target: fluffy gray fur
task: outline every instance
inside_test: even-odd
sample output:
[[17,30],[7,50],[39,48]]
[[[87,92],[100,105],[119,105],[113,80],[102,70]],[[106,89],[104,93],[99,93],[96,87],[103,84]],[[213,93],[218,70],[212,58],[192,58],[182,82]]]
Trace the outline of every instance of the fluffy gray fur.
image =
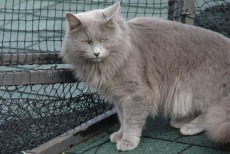
[[201,132],[206,131],[210,138],[221,143],[230,143],[230,40],[222,35],[208,30],[171,21],[150,17],[144,17],[136,18],[127,22],[120,16],[120,5],[118,3],[102,10],[95,10],[78,14],[66,13],[68,27],[64,41],[62,50],[60,54],[63,58],[65,62],[69,63],[73,66],[76,78],[82,80],[102,94],[114,104],[117,110],[121,126],[120,131],[113,133],[110,137],[111,141],[117,144],[117,149],[123,151],[132,150],[138,146],[145,120],[148,115],[156,116],[159,112],[171,117],[171,124],[173,127],[180,128],[180,132],[185,135],[193,135]]

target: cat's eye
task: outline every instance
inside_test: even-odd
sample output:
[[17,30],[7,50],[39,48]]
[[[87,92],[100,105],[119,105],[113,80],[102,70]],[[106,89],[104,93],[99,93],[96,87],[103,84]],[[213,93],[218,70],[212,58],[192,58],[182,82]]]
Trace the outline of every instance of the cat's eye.
[[90,39],[89,41],[88,39],[87,44],[92,44],[93,43]]
[[88,44],[89,44],[89,45],[93,43],[91,40],[85,40],[81,42]]
[[100,42],[105,42],[109,39],[101,39]]

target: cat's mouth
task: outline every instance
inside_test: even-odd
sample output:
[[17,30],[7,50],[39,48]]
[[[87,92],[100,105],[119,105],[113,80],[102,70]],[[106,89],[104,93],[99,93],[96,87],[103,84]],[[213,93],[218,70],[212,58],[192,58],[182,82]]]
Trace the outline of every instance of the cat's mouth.
[[100,58],[95,58],[90,61],[94,62],[101,62],[103,60]]
[[91,56],[90,61],[93,62],[101,62],[108,56],[102,56],[98,57],[94,57],[92,58]]

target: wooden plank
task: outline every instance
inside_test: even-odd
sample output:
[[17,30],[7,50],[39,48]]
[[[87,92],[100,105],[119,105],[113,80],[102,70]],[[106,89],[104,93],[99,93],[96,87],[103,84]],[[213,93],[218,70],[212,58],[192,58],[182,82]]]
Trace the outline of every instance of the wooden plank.
[[118,123],[117,115],[115,113],[117,112],[113,109],[105,113],[87,122],[82,125],[75,128],[51,140],[44,144],[43,144],[36,148],[31,150],[27,150],[24,154],[30,154],[34,153],[39,154],[55,154],[60,153],[66,150],[72,146],[72,145],[80,143],[86,140],[109,128],[117,123]]
[[38,70],[20,71],[2,72],[0,72],[0,85],[3,86],[25,85],[43,84],[62,83],[66,83],[77,82],[77,81],[74,77],[72,71],[71,71],[67,69],[49,69],[47,70]]
[[169,8],[168,15],[168,19],[171,20],[180,21],[180,10],[181,0],[169,0],[168,3]]
[[28,53],[24,53],[18,52],[20,53],[1,53],[0,56],[0,64],[1,66],[14,65],[21,65],[30,64],[28,65],[37,64],[61,64],[62,62],[61,58],[59,57],[58,53],[35,53],[30,52]]
[[176,0],[169,0],[168,3],[169,10],[168,11],[168,20],[176,20],[174,19],[176,14],[175,11],[176,4]]
[[194,25],[195,9],[195,0],[183,0],[182,14],[182,18],[181,21],[186,24],[193,25]]
[[169,3],[169,13],[168,18],[169,20],[173,20],[187,24],[193,25],[194,24],[195,10],[195,0],[169,0],[168,5]]

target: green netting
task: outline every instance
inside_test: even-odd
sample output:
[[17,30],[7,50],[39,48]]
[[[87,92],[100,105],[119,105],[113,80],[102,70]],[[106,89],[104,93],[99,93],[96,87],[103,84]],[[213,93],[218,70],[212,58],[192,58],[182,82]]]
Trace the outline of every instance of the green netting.
[[[65,13],[70,11],[75,13],[82,12],[93,9],[104,8],[114,3],[114,0],[47,0],[2,0],[0,3],[0,22],[1,20],[0,29],[0,36],[3,36],[3,40],[0,49],[1,52],[45,52],[56,52],[60,51],[61,47],[61,42],[66,28],[65,17],[64,19]],[[151,0],[121,0],[122,10],[122,14],[128,19],[132,18],[136,16],[152,16],[153,14],[162,17],[167,18],[167,10],[168,0],[159,0],[155,1]]]

